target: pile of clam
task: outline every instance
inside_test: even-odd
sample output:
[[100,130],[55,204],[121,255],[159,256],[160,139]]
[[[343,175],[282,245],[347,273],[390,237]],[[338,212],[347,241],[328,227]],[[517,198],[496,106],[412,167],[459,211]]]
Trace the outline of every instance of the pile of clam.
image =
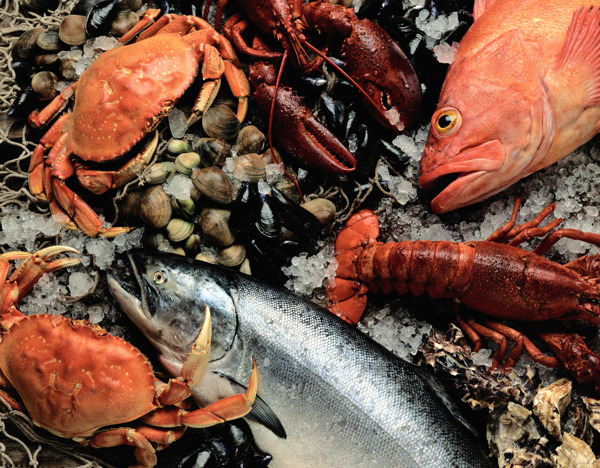
[[[254,274],[262,275],[256,270],[268,263],[274,271],[263,272],[264,277],[274,275],[289,258],[311,248],[310,237],[319,233],[322,227],[330,222],[335,214],[335,206],[327,199],[314,199],[302,205],[298,204],[300,197],[295,185],[285,177],[272,186],[266,183],[267,166],[271,161],[271,150],[265,151],[266,137],[256,126],[248,125],[240,129],[239,121],[230,107],[224,104],[216,104],[203,115],[202,124],[205,136],[193,142],[172,139],[158,161],[146,169],[142,190],[128,193],[123,208],[123,221],[134,224],[141,222],[148,227],[145,232],[145,243],[147,247],[165,251],[170,251],[249,272],[250,264]],[[166,188],[176,178],[189,177],[189,198],[170,195]]]
[[[15,81],[21,90],[18,94],[8,114],[15,117],[25,117],[34,109],[44,105],[58,94],[60,87],[59,82],[72,82],[77,80],[79,74],[74,66],[77,61],[69,51],[85,44],[90,38],[86,32],[87,11],[90,9],[84,4],[87,0],[83,0],[73,11],[79,11],[84,14],[72,14],[65,16],[58,27],[35,27],[24,33],[16,40],[11,51],[12,67],[15,72]],[[110,24],[108,35],[119,38],[139,21],[139,15],[135,12],[142,7],[142,0],[126,0],[118,4],[120,9]],[[48,3],[53,0],[23,0],[23,6],[40,10],[51,7]]]

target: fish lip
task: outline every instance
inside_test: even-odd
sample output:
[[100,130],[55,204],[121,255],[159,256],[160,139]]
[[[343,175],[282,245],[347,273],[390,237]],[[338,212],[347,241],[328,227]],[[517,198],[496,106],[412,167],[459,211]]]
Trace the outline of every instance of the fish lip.
[[[485,175],[488,171],[475,171],[462,173],[452,182],[443,189],[431,202],[432,210],[436,213],[443,213],[469,205],[479,201],[478,199],[470,199],[466,200],[462,203],[457,202],[457,199],[461,192],[460,187],[465,185]],[[483,199],[488,197],[486,195],[480,198]]]

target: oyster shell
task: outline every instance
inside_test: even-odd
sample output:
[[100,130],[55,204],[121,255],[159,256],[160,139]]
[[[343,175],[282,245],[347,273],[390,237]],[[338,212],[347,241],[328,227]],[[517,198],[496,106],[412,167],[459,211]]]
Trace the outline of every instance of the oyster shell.
[[571,400],[572,383],[569,379],[563,378],[538,391],[533,402],[533,411],[544,427],[551,435],[557,439],[561,440],[561,417],[564,413]]

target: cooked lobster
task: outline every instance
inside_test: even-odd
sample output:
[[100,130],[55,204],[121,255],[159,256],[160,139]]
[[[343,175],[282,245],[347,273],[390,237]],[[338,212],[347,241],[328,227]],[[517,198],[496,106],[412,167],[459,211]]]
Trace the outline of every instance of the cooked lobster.
[[[549,205],[531,221],[515,227],[516,218],[521,200],[517,198],[511,219],[484,241],[459,242],[431,241],[375,242],[379,232],[378,219],[371,210],[361,210],[350,218],[336,240],[337,277],[329,283],[327,290],[331,311],[354,325],[359,321],[366,306],[368,291],[389,293],[395,290],[401,294],[411,292],[416,296],[426,293],[433,298],[452,298],[457,302],[496,318],[520,321],[564,320],[581,319],[595,325],[600,324],[599,254],[586,255],[563,266],[542,256],[562,237],[577,239],[600,246],[600,235],[569,229],[554,230],[563,220],[558,218],[544,226],[538,226],[554,209],[554,204]],[[537,362],[552,367],[558,365],[557,359],[544,355],[526,336],[514,329],[489,319],[478,324],[473,318],[464,319],[457,309],[457,322],[473,342],[475,352],[482,348],[481,335],[499,344],[493,358],[493,365],[497,366],[504,360],[507,350],[507,339],[515,343],[504,366],[512,367],[524,348]],[[578,381],[591,383],[600,390],[600,358],[589,349],[579,335],[559,333],[540,333],[540,337],[548,344],[556,356]],[[528,239],[545,236],[544,240],[531,252],[517,247]]]

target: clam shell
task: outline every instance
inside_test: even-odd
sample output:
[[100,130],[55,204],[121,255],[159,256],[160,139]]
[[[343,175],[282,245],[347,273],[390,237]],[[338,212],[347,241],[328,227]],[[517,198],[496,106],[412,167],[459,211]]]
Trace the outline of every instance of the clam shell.
[[191,199],[173,199],[172,203],[173,211],[178,215],[186,219],[190,219],[194,216],[195,212],[195,202]]
[[170,248],[169,242],[167,238],[163,232],[153,231],[146,231],[143,237],[142,242],[145,247],[153,250],[164,251]]
[[63,44],[60,39],[58,31],[50,30],[46,30],[37,36],[36,41],[36,45],[42,49],[46,51],[53,52],[57,52],[63,48]]
[[31,86],[35,93],[36,93],[40,100],[50,100],[54,98],[58,93],[56,86],[58,82],[58,77],[55,73],[48,71],[42,71],[37,73],[32,77]]
[[149,167],[145,175],[144,179],[146,183],[153,184],[160,184],[168,179],[170,175],[175,169],[175,163],[168,161],[161,161],[163,162],[156,163]]
[[68,81],[77,81],[77,73],[73,65],[76,61],[74,59],[66,58],[61,58],[60,61],[59,71],[63,78]]
[[197,254],[200,248],[201,244],[201,236],[193,232],[185,241],[183,246],[185,251],[188,255],[193,256]]
[[178,218],[172,218],[168,223],[165,228],[167,233],[168,238],[173,242],[180,242],[188,238],[192,233],[194,229],[194,225],[192,222]]
[[263,151],[266,144],[266,138],[263,132],[261,132],[255,125],[247,125],[241,129],[236,140],[236,145],[238,145],[238,153],[239,155],[251,153],[260,153]]
[[217,262],[216,255],[213,254],[215,253],[209,252],[204,252],[204,251],[199,253],[194,257],[196,260],[203,261],[207,263],[216,264]]
[[237,157],[235,161],[235,169],[234,173],[236,177],[241,180],[246,180],[252,182],[257,182],[262,179],[266,179],[266,162],[258,153],[248,153]]
[[213,166],[200,169],[193,169],[191,176],[193,186],[207,198],[221,204],[227,204],[231,202],[233,198],[233,185],[228,176],[219,168]]
[[119,7],[123,9],[128,9],[134,11],[134,12],[139,10],[142,6],[143,2],[143,0],[123,0]]
[[202,118],[202,125],[205,132],[208,136],[216,138],[221,138],[225,140],[231,140],[236,138],[240,131],[240,123],[235,113],[226,105],[221,104],[219,105],[214,105],[205,112]]
[[212,166],[223,167],[227,158],[231,156],[231,145],[221,138],[203,137],[205,138],[200,138],[196,144],[196,151],[201,155],[201,167],[207,167]]
[[235,237],[229,227],[228,222],[230,210],[213,208],[204,208],[201,212],[201,227],[205,238],[217,245],[224,247],[231,245],[235,241]]
[[178,172],[185,175],[191,175],[193,169],[200,165],[200,154],[193,152],[180,153],[175,160],[175,167]]
[[250,261],[247,257],[241,264],[239,270],[242,273],[249,275],[251,275],[251,268]]
[[173,139],[168,142],[167,148],[167,152],[176,155],[183,153],[189,152],[193,151],[192,147],[187,141],[179,139]]
[[39,49],[36,43],[37,38],[45,29],[41,27],[36,27],[25,32],[16,40],[11,50],[11,55],[14,61],[28,61]]
[[85,30],[86,21],[86,17],[81,15],[67,15],[63,20],[59,28],[59,37],[65,44],[73,46],[82,45],[87,41],[88,37]]
[[60,59],[56,53],[46,53],[48,54],[35,55],[34,60],[35,64],[41,66],[39,67],[46,68],[53,67],[56,65],[60,65]]
[[124,35],[130,30],[138,23],[140,18],[134,11],[128,10],[123,10],[118,13],[116,17],[113,21],[109,33],[110,35],[119,37]]
[[234,267],[239,265],[243,262],[246,257],[246,247],[242,244],[238,244],[234,243],[228,247],[221,250],[217,255],[217,259],[218,263],[224,266],[230,267]]
[[161,228],[165,227],[171,218],[172,214],[171,198],[160,184],[155,186],[149,187],[143,194],[140,200],[139,216],[142,221],[156,228]]
[[320,223],[324,226],[328,224],[332,221],[335,216],[336,212],[336,208],[333,202],[327,199],[321,198],[316,198],[300,205],[305,209],[312,213],[318,219]]
[[125,197],[122,204],[120,206],[120,215],[122,219],[129,223],[134,223],[139,220],[139,210],[140,202],[143,192],[141,191],[135,191],[131,192],[128,192]]

